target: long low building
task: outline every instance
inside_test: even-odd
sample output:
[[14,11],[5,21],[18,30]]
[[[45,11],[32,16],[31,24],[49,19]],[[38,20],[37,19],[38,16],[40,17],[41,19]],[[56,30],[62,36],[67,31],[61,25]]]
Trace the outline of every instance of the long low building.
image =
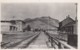
[[16,31],[22,31],[22,25],[23,21],[21,20],[2,20],[1,23],[1,31],[3,32]]

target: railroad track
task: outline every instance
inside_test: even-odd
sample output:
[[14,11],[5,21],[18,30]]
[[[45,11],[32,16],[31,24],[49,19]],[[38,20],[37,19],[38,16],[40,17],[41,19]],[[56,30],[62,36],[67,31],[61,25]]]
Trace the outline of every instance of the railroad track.
[[[26,46],[29,45],[30,41],[31,41],[40,33],[36,33],[36,34],[31,35],[26,38],[22,39],[22,40],[10,42],[1,44],[1,48],[15,48],[20,44],[26,40],[28,40],[26,44]],[[22,48],[24,48],[23,45]]]
[[47,32],[44,33],[48,36],[49,40],[50,44],[51,42],[51,47],[57,49],[55,48],[60,49],[76,49],[73,47],[68,44],[67,43],[66,41],[59,39],[56,37],[52,36]]
[[[43,43],[44,42],[44,43],[47,43],[45,44],[47,46],[47,48],[54,48],[54,49],[76,49],[68,44],[66,43],[66,41],[59,39],[58,38],[51,35],[48,32],[41,33],[41,32],[36,32],[36,34],[28,36],[27,38],[25,38],[24,39],[16,42],[9,43],[9,42],[4,44],[3,42],[2,46],[3,48],[28,48],[31,45],[32,42],[34,44],[34,41],[36,41],[37,38],[37,42],[35,42],[35,44],[39,43],[39,41]],[[45,41],[45,39],[48,39],[48,41]],[[36,45],[39,46],[40,44]],[[41,38],[44,38],[44,39]],[[48,36],[46,37],[46,36]],[[38,41],[38,40],[40,40]],[[43,40],[41,41],[41,40]],[[34,47],[34,46],[33,47]]]

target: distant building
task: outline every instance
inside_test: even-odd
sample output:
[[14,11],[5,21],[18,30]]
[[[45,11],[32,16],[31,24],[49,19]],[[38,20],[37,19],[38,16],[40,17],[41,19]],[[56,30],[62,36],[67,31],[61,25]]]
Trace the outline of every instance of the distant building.
[[57,32],[59,25],[59,21],[55,19],[53,19],[50,17],[40,17],[42,18],[37,18],[33,19],[25,20],[25,26],[23,28],[25,31],[27,27],[27,25],[31,25],[30,26],[33,30],[36,29],[40,29],[49,31],[51,34],[51,32],[55,34]]
[[1,31],[3,32],[6,31],[4,32],[10,31],[10,27],[11,25],[10,21],[1,21]]
[[70,18],[69,14],[66,18],[67,19],[65,19],[59,23],[59,31],[62,33],[73,34],[77,34],[77,32],[75,32],[75,31],[77,27],[76,28],[77,24],[76,26],[76,21],[71,18]]
[[9,21],[4,20],[2,21],[1,22],[1,31],[5,32],[6,30],[6,32],[11,31],[22,31],[22,25],[23,21],[21,20],[7,20]]

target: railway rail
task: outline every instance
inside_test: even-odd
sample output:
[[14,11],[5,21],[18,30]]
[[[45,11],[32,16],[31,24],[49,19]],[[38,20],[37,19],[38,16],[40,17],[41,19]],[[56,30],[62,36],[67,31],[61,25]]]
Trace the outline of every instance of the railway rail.
[[27,45],[26,43],[27,47],[31,41],[36,37],[40,34],[39,33],[35,33],[37,34],[30,35],[27,37],[21,40],[17,41],[9,42],[3,43],[1,44],[1,48],[15,48],[19,45],[26,40],[28,41],[26,41]]
[[[41,44],[42,46],[44,44],[45,47],[43,48],[48,48],[61,49],[76,49],[68,44],[67,43],[66,41],[59,39],[58,38],[51,35],[49,35],[51,34],[45,31],[40,31],[42,32],[33,32],[36,33],[36,34],[31,35],[26,38],[25,38],[22,40],[15,42],[9,43],[11,42],[5,43],[4,43],[0,46],[3,48],[26,48],[35,47],[31,45],[37,45],[39,48]],[[38,45],[38,43],[39,43],[39,44]]]
[[68,42],[58,39],[58,38],[51,35],[49,34],[51,33],[45,32],[46,36],[47,35],[49,39],[48,43],[49,41],[51,45],[51,47],[57,49],[55,48],[60,49],[75,49],[75,48],[68,44],[66,43]]

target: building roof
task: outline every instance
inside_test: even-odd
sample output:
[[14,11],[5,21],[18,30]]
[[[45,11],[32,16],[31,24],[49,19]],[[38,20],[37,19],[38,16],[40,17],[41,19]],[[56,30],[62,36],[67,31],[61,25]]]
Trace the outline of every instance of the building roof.
[[11,22],[8,20],[1,20],[0,22]]
[[23,20],[1,20],[0,22],[6,22],[17,21],[22,21],[23,23]]
[[68,17],[59,23],[59,26],[62,27],[73,25],[75,22],[69,15]]

